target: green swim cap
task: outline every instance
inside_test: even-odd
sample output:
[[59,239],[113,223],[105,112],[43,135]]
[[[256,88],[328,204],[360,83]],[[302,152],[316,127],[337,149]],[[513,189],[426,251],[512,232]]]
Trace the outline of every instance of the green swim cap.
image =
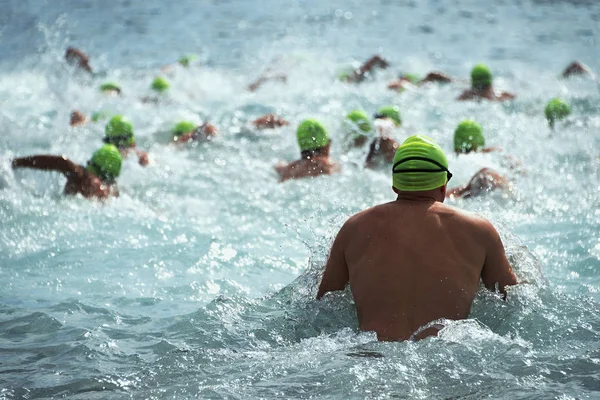
[[555,122],[556,121],[564,118],[571,114],[571,107],[567,103],[562,100],[558,98],[554,98],[546,105],[545,110],[545,115],[551,127],[553,127]]
[[105,135],[104,142],[107,143],[113,144],[118,147],[123,147],[130,146],[135,144],[135,137],[132,123],[126,119],[121,115],[116,115],[108,122],[105,128]]
[[98,177],[103,181],[110,183],[114,182],[116,178],[120,175],[122,164],[122,157],[117,147],[111,144],[105,144],[93,154],[91,159],[88,162],[87,169]]
[[432,190],[445,185],[452,175],[448,172],[448,161],[441,147],[431,138],[421,135],[413,135],[405,140],[402,144],[396,151],[394,159],[392,179],[393,187],[400,191],[407,191],[411,192]]
[[301,152],[318,149],[327,145],[330,141],[327,132],[321,123],[314,119],[306,119],[297,127],[297,139]]
[[[351,121],[358,127],[361,132],[366,133],[370,132],[372,129],[372,125],[367,114],[362,110],[357,109],[350,112],[346,117],[347,120]],[[360,132],[356,132],[355,136],[359,137],[362,136]]]
[[185,67],[188,67],[191,63],[193,61],[196,59],[196,56],[192,55],[186,55],[184,56],[183,56],[178,59],[178,63]]
[[403,78],[407,80],[413,84],[416,85],[421,81],[421,79],[418,75],[409,73],[401,75],[401,78]]
[[99,111],[97,112],[92,113],[91,118],[91,119],[93,122],[97,122],[100,120],[108,119],[109,115],[107,112],[101,111]]
[[350,76],[353,72],[354,71],[352,68],[348,68],[338,73],[337,78],[340,81],[347,81]]
[[153,80],[151,87],[154,91],[160,93],[164,92],[168,90],[170,86],[169,82],[165,79],[161,77],[158,77]]
[[174,126],[172,130],[173,135],[176,137],[186,134],[195,130],[197,126],[197,125],[192,122],[186,121],[181,121]]
[[380,108],[375,116],[375,118],[388,118],[392,120],[396,126],[401,126],[402,122],[398,107],[389,105],[391,106],[385,106]]
[[121,89],[120,86],[113,82],[107,82],[100,85],[100,91],[105,92],[110,92],[115,91],[119,93],[120,94],[121,93]]
[[471,82],[473,88],[479,88],[489,86],[491,86],[493,81],[492,74],[489,68],[484,64],[480,63],[480,64],[475,65],[471,72]]
[[472,120],[464,120],[456,127],[454,134],[454,149],[456,153],[468,153],[472,151],[477,151],[485,146],[485,140],[482,128],[478,123]]

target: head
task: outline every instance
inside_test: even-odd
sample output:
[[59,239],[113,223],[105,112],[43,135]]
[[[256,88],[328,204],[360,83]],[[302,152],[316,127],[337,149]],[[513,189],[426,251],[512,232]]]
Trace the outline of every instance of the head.
[[306,119],[297,127],[297,140],[303,158],[308,158],[317,155],[328,155],[330,140],[326,130],[321,123],[314,119]]
[[135,146],[136,142],[132,123],[121,115],[116,115],[110,119],[105,128],[105,132],[104,143],[112,144],[119,148],[125,148]]
[[122,157],[118,149],[113,144],[105,144],[93,154],[91,159],[88,162],[87,169],[102,180],[104,183],[111,184],[115,182],[120,173],[122,165]]
[[189,67],[189,66],[196,58],[196,56],[192,55],[187,55],[183,56],[178,59],[178,63],[184,67]]
[[346,132],[352,139],[356,140],[364,138],[372,132],[373,127],[367,114],[362,110],[356,110],[352,111],[346,115],[346,119],[344,129]]
[[93,122],[97,122],[102,120],[106,120],[110,116],[109,113],[108,113],[104,111],[98,111],[93,113],[92,114],[91,119]]
[[121,90],[120,86],[113,82],[107,82],[100,85],[100,91],[106,94],[121,94]]
[[381,107],[378,111],[374,116],[375,119],[386,118],[392,120],[397,127],[402,125],[402,120],[399,112],[399,108],[395,106],[390,105],[388,106]]
[[421,80],[421,79],[418,75],[409,73],[405,74],[400,75],[400,79],[402,79],[406,80],[415,85],[417,85]]
[[464,120],[456,127],[454,134],[454,149],[457,154],[464,153],[465,154],[482,149],[485,145],[485,141],[482,128],[478,123],[472,120]]
[[396,152],[393,163],[392,174],[393,190],[400,196],[430,198],[443,202],[445,197],[446,186],[452,176],[448,168],[448,161],[441,147],[430,138],[422,135],[413,135],[405,140]]
[[166,92],[169,88],[170,86],[169,82],[165,79],[161,77],[156,77],[153,81],[151,85],[152,90],[153,90],[158,93],[162,93]]
[[478,90],[484,89],[488,88],[492,86],[493,79],[492,74],[489,68],[484,64],[480,63],[480,64],[475,65],[471,72],[471,80],[472,88]]
[[172,133],[175,139],[185,134],[189,133],[193,131],[197,128],[197,125],[192,122],[188,121],[181,121],[174,126],[172,130]]
[[553,127],[556,121],[566,118],[567,116],[571,114],[571,107],[567,103],[562,100],[558,98],[554,98],[546,105],[545,110],[545,115],[548,122],[551,127]]

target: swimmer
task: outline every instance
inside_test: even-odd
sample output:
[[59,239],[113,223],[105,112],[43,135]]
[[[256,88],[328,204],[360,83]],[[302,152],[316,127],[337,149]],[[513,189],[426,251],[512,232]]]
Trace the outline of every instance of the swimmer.
[[340,80],[351,83],[357,83],[361,82],[373,72],[376,68],[385,69],[389,67],[389,63],[379,55],[375,55],[369,59],[362,65],[358,68],[348,73],[344,73],[339,76]]
[[394,159],[392,185],[394,192],[398,195],[395,201],[370,208],[353,216],[343,225],[333,243],[316,297],[320,300],[327,292],[343,290],[349,282],[355,304],[360,328],[364,331],[374,331],[380,341],[416,340],[437,334],[437,327],[422,328],[429,323],[442,318],[457,320],[468,318],[473,300],[480,287],[480,280],[491,292],[497,288],[506,297],[506,286],[517,284],[517,280],[508,262],[502,242],[496,230],[490,222],[483,218],[444,204],[447,184],[452,175],[448,170],[448,162],[443,150],[432,139],[419,135],[408,137],[398,149]]
[[[160,96],[164,96],[170,87],[170,83],[164,78],[160,77],[156,77],[152,82],[150,88],[156,93]],[[142,103],[152,103],[156,104],[159,103],[160,99],[159,97],[146,96],[141,98]]]
[[451,189],[446,192],[446,198],[465,198],[478,196],[489,192],[498,189],[510,190],[510,183],[506,178],[497,172],[488,168],[482,168],[473,176],[467,185]]
[[144,166],[148,165],[149,161],[148,153],[137,149],[136,146],[136,139],[133,130],[133,126],[131,122],[126,119],[121,115],[116,115],[110,119],[105,128],[105,136],[103,140],[106,143],[115,145],[120,150],[122,157],[127,157],[129,152],[131,151],[135,152],[138,157],[138,161],[140,165]]
[[81,112],[77,110],[73,110],[70,115],[70,126],[73,127],[80,126],[85,124],[88,122],[88,118]]
[[449,76],[441,72],[437,72],[429,72],[422,80],[417,76],[413,74],[405,74],[399,77],[398,80],[391,82],[387,87],[392,90],[401,91],[405,90],[409,85],[418,86],[428,83],[437,83],[444,84],[454,82],[454,80]]
[[280,127],[289,125],[289,122],[283,119],[272,114],[268,114],[256,119],[252,122],[253,126],[257,129],[274,129]]
[[475,100],[485,99],[491,101],[496,101],[500,102],[514,99],[516,95],[506,92],[495,92],[492,84],[493,80],[491,71],[485,64],[478,64],[471,70],[471,89],[465,91],[456,99],[460,101]]
[[547,104],[544,111],[545,115],[551,129],[553,129],[556,122],[565,118],[571,114],[571,107],[567,103],[562,100],[558,98],[554,98]]
[[585,64],[575,61],[570,64],[567,67],[562,73],[562,77],[566,78],[574,76],[593,76],[592,71]]
[[85,72],[93,73],[91,66],[89,64],[89,57],[86,53],[79,49],[72,47],[68,47],[65,53],[65,59],[70,65],[74,65],[81,69],[87,71]]
[[275,166],[281,182],[291,179],[329,175],[333,173],[339,172],[340,168],[339,164],[331,160],[329,156],[331,141],[324,127],[317,121],[313,119],[307,119],[300,124],[297,130],[297,138],[301,153],[301,159],[288,164],[279,164]]
[[287,83],[287,75],[283,74],[277,74],[275,75],[264,75],[259,78],[248,86],[248,90],[252,92],[256,91],[259,88],[265,83],[271,81],[278,81],[283,83]]
[[500,151],[503,149],[496,147],[485,147],[485,140],[482,127],[475,121],[471,120],[464,120],[456,127],[454,134],[454,149],[456,154],[467,154],[473,152],[487,153],[495,151]]
[[374,168],[383,162],[391,165],[399,143],[390,136],[395,129],[400,126],[402,122],[398,107],[392,106],[386,106],[380,108],[378,112],[373,116],[376,120],[376,125],[379,136],[371,143],[365,163],[365,167],[370,168]]
[[[177,64],[178,64],[185,68],[188,68],[197,58],[195,55],[191,54],[182,56],[177,60]],[[170,64],[162,67],[161,68],[161,72],[166,73],[170,72],[174,66],[174,64]]]
[[362,147],[367,141],[370,134],[373,130],[373,127],[366,112],[356,109],[346,115],[344,129],[346,133],[351,139],[351,147]]
[[70,160],[63,156],[43,155],[38,155],[19,158],[15,158],[12,162],[12,168],[30,168],[49,171],[54,171],[62,173],[67,179],[64,191],[65,195],[73,195],[80,194],[86,198],[104,199],[113,196],[118,196],[119,192],[116,186],[116,179],[120,174],[122,163],[122,158],[120,153],[116,147],[110,144],[106,144],[94,153],[88,162],[87,168],[76,164]]
[[172,130],[173,138],[173,142],[180,143],[187,143],[193,141],[210,141],[216,136],[218,132],[217,128],[210,123],[206,122],[199,126],[198,126],[192,122],[186,121],[182,121],[176,125]]
[[109,95],[121,95],[121,90],[120,86],[113,82],[107,82],[102,84],[99,88],[102,93]]

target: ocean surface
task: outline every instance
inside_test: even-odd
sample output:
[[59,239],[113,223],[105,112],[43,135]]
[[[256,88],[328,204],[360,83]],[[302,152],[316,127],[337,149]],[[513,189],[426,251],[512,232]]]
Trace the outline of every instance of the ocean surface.
[[[600,86],[597,78],[560,80],[560,72],[576,58],[600,72],[600,3],[594,1],[474,0],[372,1],[273,0],[169,1],[149,0],[0,0],[0,361],[0,399],[186,399],[322,398],[341,399],[600,399]],[[370,206],[394,199],[389,169],[363,170],[364,150],[345,152],[341,117],[357,106],[371,113],[384,104],[398,104],[405,123],[394,135],[399,140],[418,132],[435,138],[450,154],[454,127],[464,118],[475,118],[483,125],[488,145],[503,147],[503,153],[449,157],[454,185],[465,184],[482,165],[498,169],[513,181],[512,191],[450,203],[488,217],[499,229],[518,278],[529,282],[512,288],[505,303],[494,294],[481,289],[467,321],[440,321],[440,336],[416,342],[379,343],[373,333],[359,332],[350,293],[336,293],[319,302],[314,300],[319,275],[336,231],[350,215]],[[151,153],[147,169],[127,158],[119,182],[121,197],[102,203],[61,195],[65,180],[60,174],[9,168],[12,157],[34,154],[63,154],[83,165],[101,144],[103,123],[69,128],[70,111],[123,113],[133,121],[139,147]],[[333,140],[332,156],[344,166],[339,175],[279,183],[272,165],[299,158],[294,127],[305,117],[319,118],[327,127]],[[518,94],[512,103],[459,103],[454,100],[468,85],[469,70],[477,62],[485,62],[494,70],[496,87]],[[181,148],[168,145],[170,128],[181,119],[213,122],[221,131],[215,141]],[[424,73],[439,69],[459,79],[456,84],[423,87],[398,94],[385,88],[400,72]],[[336,82],[337,74],[377,53],[389,60],[392,66],[359,86]],[[153,78],[185,53],[199,56],[190,69],[174,66],[164,75],[172,84],[158,104],[143,104]],[[542,114],[546,101],[559,95],[573,105],[573,114],[551,132]],[[97,75],[90,77],[65,64],[62,56],[69,45],[86,50]],[[291,126],[264,132],[254,131],[248,122],[271,111],[291,121]],[[270,82],[253,94],[245,88],[265,71],[288,74],[288,83]],[[123,97],[107,97],[97,91],[100,83],[110,80],[122,85]],[[522,164],[517,171],[506,167],[506,155]]]

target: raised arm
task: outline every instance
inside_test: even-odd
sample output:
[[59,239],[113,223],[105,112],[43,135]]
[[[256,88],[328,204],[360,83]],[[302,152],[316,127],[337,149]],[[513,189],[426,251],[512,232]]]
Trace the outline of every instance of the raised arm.
[[507,259],[503,244],[497,231],[489,221],[486,221],[482,224],[485,231],[485,239],[487,243],[486,256],[481,275],[481,278],[485,286],[490,290],[494,291],[497,284],[499,292],[506,296],[505,287],[518,284],[517,279]]
[[41,155],[33,155],[35,156],[30,156],[12,159],[12,168],[31,168],[35,169],[60,172],[66,175],[71,175],[79,172],[84,169],[70,160],[63,156]]
[[343,226],[333,243],[321,282],[317,294],[317,299],[321,299],[325,293],[344,289],[349,280],[349,274],[345,259],[344,253],[343,234],[344,228]]

